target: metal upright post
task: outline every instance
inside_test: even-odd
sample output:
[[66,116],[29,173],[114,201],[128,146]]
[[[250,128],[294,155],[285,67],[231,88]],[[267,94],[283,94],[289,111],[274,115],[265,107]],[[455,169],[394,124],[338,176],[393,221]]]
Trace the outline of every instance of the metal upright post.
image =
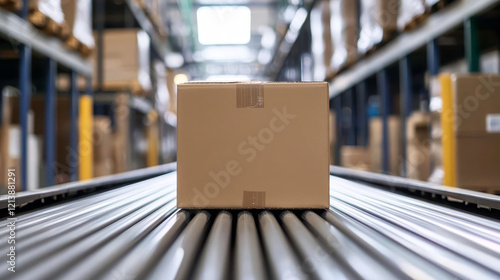
[[465,37],[464,35],[465,43],[465,51],[468,68],[469,73],[475,73],[480,72],[480,54],[477,27],[476,18],[470,18],[465,21],[464,26]]
[[30,108],[31,96],[31,62],[32,58],[31,47],[26,45],[20,45],[20,75],[19,79],[20,99],[20,116],[21,142],[20,175],[20,182],[21,190],[24,191],[27,189],[27,157],[28,149],[27,145],[28,135],[28,113]]
[[55,184],[55,175],[57,166],[56,161],[56,107],[56,96],[55,83],[57,68],[57,64],[53,59],[47,58],[46,63],[46,82],[45,105],[45,138],[44,142],[45,150],[45,186],[51,186]]
[[357,118],[355,100],[355,93],[352,87],[347,91],[346,96],[346,104],[349,108],[350,110],[350,117],[348,130],[347,137],[347,145],[351,145],[352,146],[356,145],[356,132]]
[[357,124],[358,128],[357,139],[357,145],[366,146],[368,142],[368,126],[367,103],[367,99],[366,82],[362,81],[356,86],[357,102]]
[[408,141],[406,133],[407,125],[406,126],[407,119],[410,115],[412,111],[413,100],[412,87],[412,77],[411,64],[409,56],[406,56],[401,59],[399,63],[400,73],[400,79],[401,97],[402,119],[402,148],[403,146],[402,155],[402,168],[401,175],[405,178],[407,175],[407,149]]
[[78,166],[79,162],[78,143],[78,132],[79,98],[79,94],[77,82],[78,74],[74,71],[71,72],[70,89],[70,124],[71,122],[70,131],[70,158],[68,164],[70,168],[69,173],[70,177],[70,181],[78,181]]
[[96,5],[96,14],[95,16],[97,24],[96,23],[97,35],[96,41],[97,59],[97,76],[97,80],[98,90],[101,91],[103,84],[103,55],[104,51],[103,46],[104,46],[103,39],[103,35],[105,24],[105,5],[106,1],[95,1]]
[[377,83],[378,91],[380,96],[381,104],[381,114],[383,127],[382,136],[382,171],[387,174],[389,173],[389,142],[388,121],[391,102],[390,98],[389,85],[386,69],[383,69],[377,73]]

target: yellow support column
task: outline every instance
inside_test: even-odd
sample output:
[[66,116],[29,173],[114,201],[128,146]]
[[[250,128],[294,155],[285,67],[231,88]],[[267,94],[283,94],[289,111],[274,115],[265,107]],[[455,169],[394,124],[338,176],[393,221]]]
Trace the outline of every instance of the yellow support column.
[[158,118],[158,114],[153,109],[148,115],[148,120],[149,124],[146,128],[146,134],[148,146],[147,157],[147,166],[149,167],[158,165],[159,149],[159,143]]
[[93,139],[92,135],[93,125],[93,101],[92,96],[88,95],[81,95],[80,99],[79,118],[79,180],[84,180],[93,178]]
[[448,186],[456,187],[455,162],[455,142],[454,129],[455,119],[453,105],[453,97],[451,75],[449,74],[441,74],[439,79],[440,79],[442,103],[442,113],[441,117],[442,133],[443,164],[444,175],[443,184]]

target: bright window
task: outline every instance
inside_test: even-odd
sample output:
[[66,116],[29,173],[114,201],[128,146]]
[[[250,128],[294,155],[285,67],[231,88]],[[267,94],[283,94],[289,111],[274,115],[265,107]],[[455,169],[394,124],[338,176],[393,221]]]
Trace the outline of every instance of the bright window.
[[246,44],[250,41],[251,33],[251,12],[249,8],[244,6],[213,6],[209,7],[202,7],[198,8],[197,13],[198,37],[199,42],[204,45],[227,44]]

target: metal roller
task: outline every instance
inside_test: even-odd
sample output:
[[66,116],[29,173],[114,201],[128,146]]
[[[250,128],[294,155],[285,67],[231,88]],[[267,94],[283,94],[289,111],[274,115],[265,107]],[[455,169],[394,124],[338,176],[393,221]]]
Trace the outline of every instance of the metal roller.
[[[16,241],[16,274],[6,270],[0,270],[0,279],[83,279],[87,280],[100,279],[311,279],[500,279],[500,223],[497,217],[488,217],[383,190],[385,186],[393,187],[395,181],[401,188],[402,180],[380,181],[384,177],[376,176],[376,187],[371,179],[356,178],[356,181],[331,176],[331,208],[326,210],[276,210],[270,211],[220,210],[184,210],[176,208],[175,172],[127,185],[126,180],[117,178],[124,186],[116,188],[108,188],[103,184],[105,191],[77,196],[71,195],[71,187],[65,199],[59,188],[56,204],[26,210],[17,209],[16,233],[20,236]],[[494,197],[472,194],[456,193],[466,202],[482,201],[491,206],[498,205]],[[40,194],[22,195],[27,203],[49,197],[54,191],[49,189]],[[9,234],[8,221],[2,219],[0,233],[5,236]],[[423,191],[438,192],[442,190],[424,186],[415,186]],[[10,250],[6,243],[0,245],[3,251]],[[1,258],[5,264],[8,258],[5,253]],[[109,177],[106,182],[113,184]],[[408,181],[408,186],[415,187]]]

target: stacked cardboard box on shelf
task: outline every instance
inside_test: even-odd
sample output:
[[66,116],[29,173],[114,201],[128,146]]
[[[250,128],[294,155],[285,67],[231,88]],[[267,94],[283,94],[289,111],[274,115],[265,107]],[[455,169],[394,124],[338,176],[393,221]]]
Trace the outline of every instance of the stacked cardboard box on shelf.
[[113,169],[112,146],[113,145],[112,140],[111,121],[109,117],[105,116],[94,116],[93,123],[93,132],[94,160],[94,176],[96,177],[108,175],[112,174],[114,170]]
[[39,28],[52,35],[65,37],[69,31],[64,19],[64,15],[61,6],[61,0],[29,0],[29,11],[30,13],[28,18],[31,23],[38,28]]
[[407,177],[413,179],[427,181],[430,175],[430,137],[429,133],[430,127],[430,114],[419,112],[414,112],[407,120],[406,132],[407,146],[406,148],[407,158],[406,166],[407,170]]
[[119,173],[124,172],[129,170],[128,164],[130,157],[130,141],[129,137],[130,133],[130,117],[129,97],[126,93],[121,93],[116,96],[114,104],[114,112],[115,130],[113,134],[113,142],[112,146],[113,154],[113,161],[114,173]]
[[343,146],[341,149],[341,160],[342,166],[358,170],[369,171],[371,170],[371,158],[370,151],[367,147],[355,146]]
[[23,7],[23,3],[22,0],[0,0],[0,7],[10,11],[19,11]]
[[330,13],[329,0],[318,1],[312,10],[310,20],[311,26],[312,46],[312,52],[314,64],[313,76],[315,80],[319,81],[331,76],[332,75],[330,67],[331,59],[333,50],[332,47],[331,31],[330,26]]
[[150,46],[150,41],[149,37],[145,32],[138,29],[108,29],[104,31],[103,38],[103,90],[130,90],[134,93],[139,94],[145,94],[151,91],[152,88],[150,76],[150,58],[149,54]]
[[330,64],[331,70],[335,73],[339,71],[344,67],[352,65],[357,60],[358,54],[357,50],[358,30],[358,13],[357,15],[358,6],[356,1],[346,0],[332,0],[330,3],[331,24],[330,22],[331,36],[333,44],[333,55]]
[[[389,116],[388,120],[389,146],[389,172],[393,175],[400,175],[402,154],[401,135],[401,120],[399,116]],[[382,139],[383,125],[381,117],[375,117],[370,119],[369,124],[369,149],[371,157],[371,170],[374,172],[382,172]]]
[[387,41],[394,36],[397,30],[397,21],[399,5],[399,0],[361,0],[360,5],[360,28],[359,37],[357,45],[358,51],[361,54],[365,54],[375,48],[380,44]]
[[70,48],[80,52],[83,56],[88,56],[95,46],[94,39],[92,32],[92,0],[72,0],[70,1],[62,1],[61,5],[65,20],[67,24],[69,31],[65,39],[67,44]]
[[[19,98],[9,89],[5,87],[2,93],[2,119],[0,131],[0,166],[5,169],[15,169],[17,174],[16,179],[16,190],[20,192],[21,183],[19,175],[21,171],[20,161],[21,153],[21,131],[19,123]],[[42,159],[42,135],[35,133],[37,116],[33,109],[28,113],[27,138],[27,182],[24,182],[28,190],[33,190],[41,187],[41,178],[40,173],[43,166]],[[0,186],[1,184],[3,189],[8,183],[6,175],[2,173]]]
[[139,8],[143,9],[160,36],[165,37],[167,36],[166,30],[163,25],[162,12],[162,4],[163,4],[161,0],[136,0],[137,4],[138,4]]
[[472,74],[455,74],[451,76],[452,81],[454,121],[456,186],[458,187],[490,192],[500,192],[500,174],[499,170],[500,160],[500,75]]
[[414,29],[425,17],[427,11],[426,6],[425,0],[400,0],[399,12],[397,22],[399,31],[401,31]]

